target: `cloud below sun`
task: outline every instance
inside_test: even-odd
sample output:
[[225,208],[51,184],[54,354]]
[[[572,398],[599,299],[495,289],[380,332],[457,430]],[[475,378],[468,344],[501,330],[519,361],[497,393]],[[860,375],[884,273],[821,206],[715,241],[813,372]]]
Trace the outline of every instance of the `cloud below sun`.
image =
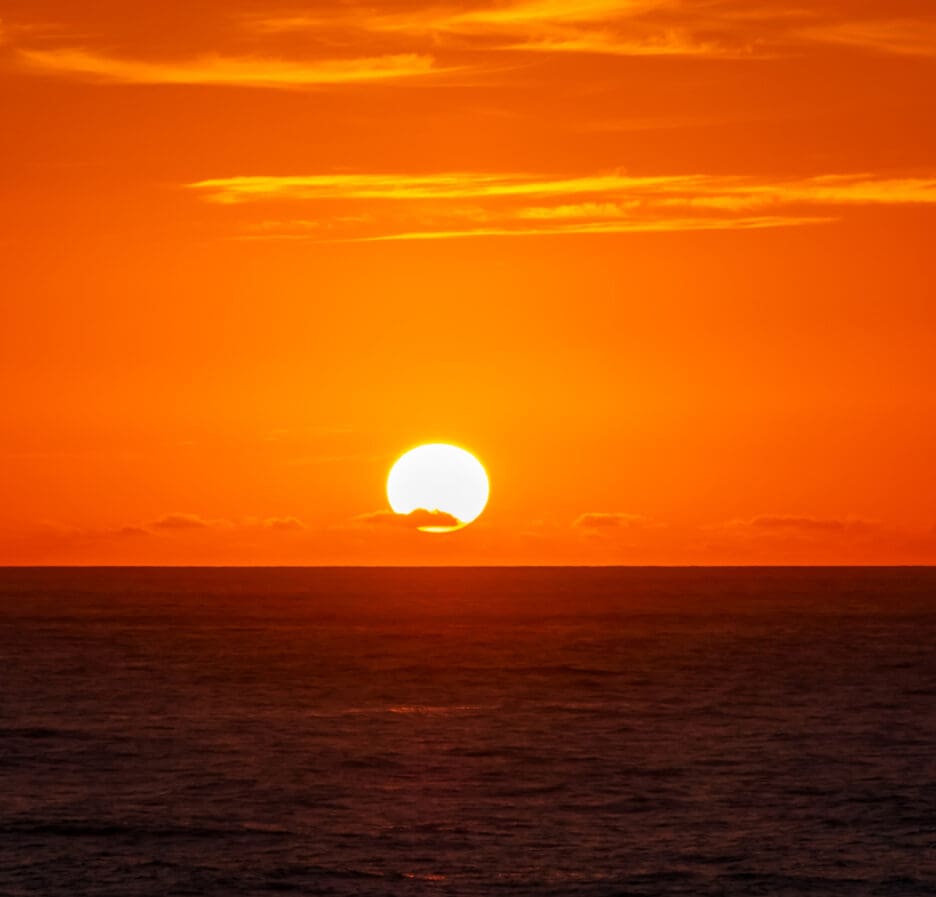
[[461,522],[451,514],[443,511],[435,510],[430,510],[419,508],[407,514],[401,514],[386,510],[381,510],[360,515],[354,519],[353,523],[358,526],[410,530],[416,530],[428,528],[453,529],[461,526]]

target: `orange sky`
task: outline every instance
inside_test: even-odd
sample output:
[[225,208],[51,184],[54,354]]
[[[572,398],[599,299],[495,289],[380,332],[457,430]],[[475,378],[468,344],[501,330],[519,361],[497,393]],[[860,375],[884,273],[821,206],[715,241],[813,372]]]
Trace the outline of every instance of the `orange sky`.
[[[378,3],[7,0],[0,1],[0,297],[0,485],[0,563],[936,563],[936,309],[936,17],[931,0],[838,0],[800,4],[746,0],[511,0],[453,3]],[[455,535],[431,536],[384,523],[386,471],[401,451],[424,441],[452,441],[476,452],[492,476],[491,505],[476,523]]]

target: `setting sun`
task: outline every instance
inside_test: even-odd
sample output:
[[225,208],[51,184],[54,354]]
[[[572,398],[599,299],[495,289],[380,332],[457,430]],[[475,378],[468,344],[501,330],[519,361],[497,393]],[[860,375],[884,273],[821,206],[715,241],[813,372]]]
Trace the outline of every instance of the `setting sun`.
[[484,467],[472,454],[463,449],[447,444],[426,444],[410,450],[397,460],[390,472],[387,483],[387,494],[390,505],[394,512],[401,515],[426,514],[417,527],[420,531],[438,533],[455,531],[474,521],[484,511],[489,495],[489,481]]

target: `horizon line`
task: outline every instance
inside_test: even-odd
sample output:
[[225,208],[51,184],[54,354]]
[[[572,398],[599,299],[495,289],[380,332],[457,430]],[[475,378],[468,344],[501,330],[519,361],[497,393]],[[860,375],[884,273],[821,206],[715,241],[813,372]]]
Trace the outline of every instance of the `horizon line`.
[[873,563],[863,564],[830,563],[824,564],[796,563],[774,564],[685,564],[395,564],[309,564],[305,565],[287,564],[283,565],[267,564],[90,564],[0,564],[0,572],[19,570],[248,570],[325,570],[333,571],[380,570],[556,570],[729,570],[741,569],[764,570],[808,569],[823,570],[865,570],[936,569],[936,563],[877,564]]

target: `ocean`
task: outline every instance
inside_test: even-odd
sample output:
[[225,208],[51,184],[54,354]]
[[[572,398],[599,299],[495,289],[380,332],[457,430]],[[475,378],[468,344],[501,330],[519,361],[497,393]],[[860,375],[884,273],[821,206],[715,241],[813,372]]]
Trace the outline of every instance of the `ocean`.
[[936,569],[682,568],[228,569],[5,569],[0,576],[0,896],[113,895],[648,895],[933,895],[936,891]]

